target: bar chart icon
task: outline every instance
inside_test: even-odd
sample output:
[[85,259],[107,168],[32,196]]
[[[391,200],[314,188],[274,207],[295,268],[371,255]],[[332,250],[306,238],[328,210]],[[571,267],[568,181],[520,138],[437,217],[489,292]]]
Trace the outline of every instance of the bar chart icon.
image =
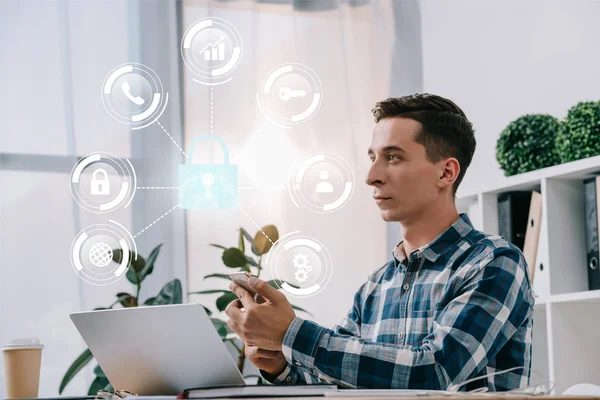
[[216,43],[209,43],[200,51],[204,53],[204,61],[225,61],[225,45],[223,41],[225,37],[221,37]]

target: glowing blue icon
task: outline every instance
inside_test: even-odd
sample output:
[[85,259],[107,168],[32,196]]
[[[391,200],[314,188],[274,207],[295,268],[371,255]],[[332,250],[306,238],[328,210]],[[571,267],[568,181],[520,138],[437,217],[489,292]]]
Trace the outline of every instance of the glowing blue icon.
[[[179,207],[183,209],[230,209],[238,207],[238,174],[237,165],[229,164],[229,154],[226,145],[219,137],[212,135],[205,135],[196,139],[189,148],[187,163],[179,165]],[[192,164],[192,156],[195,148],[199,142],[213,140],[221,146],[224,156],[224,164]]]

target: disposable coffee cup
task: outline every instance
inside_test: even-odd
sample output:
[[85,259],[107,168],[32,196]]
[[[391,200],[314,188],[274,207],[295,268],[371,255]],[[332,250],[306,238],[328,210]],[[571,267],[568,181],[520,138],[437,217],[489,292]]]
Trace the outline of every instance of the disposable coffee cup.
[[37,338],[24,338],[12,340],[9,344],[3,346],[6,394],[8,399],[37,398],[38,394],[41,365],[41,358],[43,346]]

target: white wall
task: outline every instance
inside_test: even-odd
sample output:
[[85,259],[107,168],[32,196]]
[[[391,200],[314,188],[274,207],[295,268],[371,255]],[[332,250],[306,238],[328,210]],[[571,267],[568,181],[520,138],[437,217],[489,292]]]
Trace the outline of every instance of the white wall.
[[458,194],[476,191],[479,185],[502,181],[504,176],[495,159],[495,145],[500,133],[509,122],[526,113],[548,113],[562,119],[570,107],[582,100],[598,100],[600,91],[600,54],[597,50],[600,33],[600,1],[585,0],[569,1],[556,0],[492,1],[459,0],[446,2],[421,0],[424,91],[446,96],[456,101],[475,125],[478,144],[473,161]]

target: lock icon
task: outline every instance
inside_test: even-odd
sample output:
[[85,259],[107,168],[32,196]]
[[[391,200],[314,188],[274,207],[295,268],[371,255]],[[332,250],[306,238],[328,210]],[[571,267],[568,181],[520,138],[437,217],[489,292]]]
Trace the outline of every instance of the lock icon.
[[[108,178],[107,170],[100,168],[93,171],[90,190],[91,195],[110,195],[110,182]],[[102,179],[98,179],[99,174],[103,175]]]
[[[194,140],[189,148],[187,163],[179,165],[179,207],[183,209],[230,209],[238,207],[238,174],[237,165],[229,164],[229,155],[226,144],[218,136],[212,135],[204,135]],[[192,154],[199,142],[213,140],[221,146],[224,156],[224,164],[192,164]]]

